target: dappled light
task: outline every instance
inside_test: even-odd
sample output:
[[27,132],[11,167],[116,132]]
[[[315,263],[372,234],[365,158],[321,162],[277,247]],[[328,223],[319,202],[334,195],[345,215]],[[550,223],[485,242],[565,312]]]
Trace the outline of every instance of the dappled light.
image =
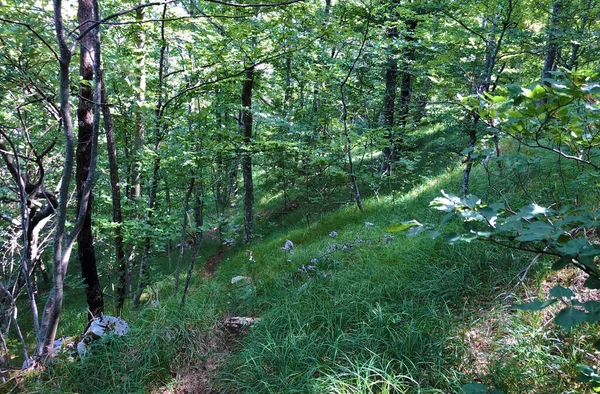
[[187,393],[465,393],[582,393],[600,390],[600,267],[600,143],[599,0],[527,0],[451,1],[209,0],[37,2],[0,2],[0,392]]

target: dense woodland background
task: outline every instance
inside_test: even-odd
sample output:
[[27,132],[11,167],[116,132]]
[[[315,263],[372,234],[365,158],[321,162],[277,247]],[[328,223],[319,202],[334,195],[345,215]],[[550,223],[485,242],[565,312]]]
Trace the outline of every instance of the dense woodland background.
[[[0,276],[0,360],[6,392],[298,392],[377,393],[408,392],[527,393],[586,392],[599,385],[596,323],[600,318],[597,226],[599,214],[600,4],[597,0],[373,1],[296,0],[272,1],[169,0],[154,2],[0,0],[0,234],[2,265]],[[103,340],[75,362],[54,347],[57,337],[82,335],[89,321],[104,314],[123,316],[133,329],[128,336]],[[253,327],[234,334],[221,327],[224,317],[260,317]]]

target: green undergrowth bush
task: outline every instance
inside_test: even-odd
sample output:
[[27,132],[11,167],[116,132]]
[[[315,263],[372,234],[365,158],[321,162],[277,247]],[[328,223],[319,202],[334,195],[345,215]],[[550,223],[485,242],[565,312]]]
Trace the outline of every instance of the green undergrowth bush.
[[215,301],[220,297],[213,294],[214,287],[208,285],[190,295],[188,304],[182,309],[179,298],[165,296],[158,307],[145,307],[138,311],[130,311],[125,318],[129,321],[131,331],[125,336],[121,337],[110,335],[93,344],[86,355],[74,360],[66,355],[57,357],[46,371],[27,375],[22,383],[7,392],[46,393],[64,393],[69,392],[92,393],[147,393],[169,384],[173,379],[173,372],[183,365],[193,364],[209,355],[206,350],[211,348],[206,344],[215,328],[217,317]]
[[[309,230],[299,229],[250,247],[245,256],[231,256],[217,274],[222,282],[237,275],[247,275],[255,292],[249,297],[237,297],[237,293],[230,292],[230,313],[263,317],[242,342],[240,351],[233,355],[217,380],[218,392],[370,393],[395,392],[449,392],[457,390],[466,378],[459,368],[465,357],[465,345],[454,340],[479,317],[474,313],[501,296],[507,285],[529,262],[526,255],[504,250],[482,243],[453,247],[428,237],[412,239],[393,231],[393,225],[410,215],[436,216],[426,206],[436,191],[436,184],[399,199],[367,200],[363,214],[351,208],[341,209],[322,219]],[[295,244],[293,253],[280,250],[287,238]],[[450,176],[441,180],[442,184],[456,179]],[[247,257],[251,250],[253,261]]]
[[[548,267],[552,262],[542,257],[481,241],[452,246],[425,234],[411,239],[396,231],[398,222],[415,218],[428,222],[439,222],[442,216],[427,206],[442,190],[456,189],[461,175],[458,169],[432,178],[404,195],[369,199],[362,213],[350,207],[340,209],[306,228],[284,231],[262,243],[249,245],[243,256],[231,256],[218,275],[224,281],[236,275],[248,275],[253,289],[252,295],[242,298],[230,292],[229,310],[233,313],[263,317],[242,342],[240,351],[232,356],[216,381],[218,389],[224,392],[307,393],[459,392],[466,383],[476,381],[508,393],[585,392],[585,388],[575,381],[576,366],[595,352],[584,339],[597,331],[591,326],[578,327],[569,333],[548,323],[552,316],[536,318],[512,307],[535,294],[548,293],[548,282],[556,279]],[[483,195],[497,195],[496,188],[501,187],[503,197],[516,204],[525,201],[551,205],[577,185],[576,181],[566,184],[559,173],[546,174],[557,163],[522,149],[504,165],[504,173],[490,186],[488,175],[480,165],[472,173],[472,190]],[[530,193],[512,173],[525,169],[531,186]],[[460,224],[452,222],[443,226],[443,232],[455,232]],[[288,238],[295,246],[293,254],[281,249]],[[502,149],[510,152],[519,149],[513,143],[503,142]],[[562,171],[571,170],[563,164]]]
[[[567,280],[554,277],[543,257],[532,263],[533,255],[481,241],[451,246],[425,233],[409,239],[398,225],[413,218],[425,223],[438,223],[443,214],[428,207],[441,189],[457,194],[463,169],[441,161],[435,165],[414,157],[415,166],[428,166],[427,176],[420,177],[406,193],[391,193],[365,198],[363,213],[350,205],[304,220],[303,206],[294,211],[261,216],[261,236],[248,245],[237,245],[227,250],[211,279],[194,275],[185,308],[179,306],[180,297],[172,298],[172,278],[165,277],[154,285],[160,301],[155,309],[146,303],[141,312],[127,311],[126,316],[132,327],[131,335],[101,343],[78,364],[60,359],[48,373],[30,381],[26,392],[88,392],[90,386],[96,392],[149,392],[160,387],[175,387],[181,376],[173,376],[177,365],[193,364],[207,357],[207,352],[197,346],[224,316],[261,317],[246,335],[230,338],[238,344],[211,381],[214,393],[461,393],[461,386],[474,381],[511,393],[585,392],[574,380],[576,365],[594,351],[584,339],[596,333],[591,326],[576,327],[569,333],[547,323],[552,318],[514,310],[513,305],[533,296],[546,297],[550,280]],[[568,187],[576,188],[577,182],[566,184],[560,175],[547,175],[550,162],[502,140],[502,151],[520,153],[504,163],[504,172],[489,186],[489,177],[479,164],[472,171],[471,191],[485,197],[496,196],[498,189],[512,203],[535,200],[546,205],[558,201]],[[511,174],[522,170],[534,186],[529,194]],[[460,223],[449,222],[440,229],[446,232],[458,231]],[[276,202],[272,201],[256,210],[275,211]],[[457,138],[437,131],[427,138]],[[433,147],[437,144],[415,139],[414,145]],[[293,248],[284,248],[287,240],[293,242]]]

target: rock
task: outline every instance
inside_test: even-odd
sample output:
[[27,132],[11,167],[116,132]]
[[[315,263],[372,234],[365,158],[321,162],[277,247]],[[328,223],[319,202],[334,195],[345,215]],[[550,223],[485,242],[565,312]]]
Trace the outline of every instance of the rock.
[[233,333],[239,333],[243,330],[248,328],[259,321],[260,321],[260,318],[248,317],[229,317],[224,319],[222,323],[224,327]]
[[[126,335],[129,331],[129,326],[126,321],[119,317],[101,315],[103,316],[93,319],[85,333],[81,336],[65,337],[54,340],[52,357],[56,357],[60,354],[65,354],[70,361],[74,361],[78,355],[81,356],[86,355],[88,346],[93,342],[107,335],[112,334],[120,336]],[[35,355],[24,362],[22,368],[24,370],[31,368],[35,368],[39,363]]]
[[126,321],[119,317],[101,315],[101,317],[93,319],[89,327],[83,335],[81,340],[77,344],[77,351],[80,356],[84,355],[87,351],[87,346],[93,342],[109,334],[114,334],[120,336],[126,335],[129,331],[129,327]]
[[281,250],[289,253],[293,253],[294,245],[292,241],[290,240],[286,240],[284,246],[280,248]]
[[236,276],[231,279],[231,284],[234,284],[238,282],[243,280],[250,281],[251,281],[251,278],[244,276],[243,276],[239,275],[241,276]]

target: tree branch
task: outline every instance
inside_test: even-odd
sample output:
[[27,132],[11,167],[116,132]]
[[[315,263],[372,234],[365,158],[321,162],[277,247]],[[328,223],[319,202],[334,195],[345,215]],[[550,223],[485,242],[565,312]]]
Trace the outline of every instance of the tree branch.
[[303,2],[306,0],[291,0],[278,3],[269,3],[247,4],[240,4],[227,2],[219,0],[203,0],[206,2],[219,4],[232,7],[243,8],[257,8],[274,7],[278,7],[291,4]]
[[3,18],[0,18],[0,21],[8,23],[26,27],[29,30],[48,48],[49,48],[52,53],[56,59],[60,61],[59,55],[58,54],[40,34],[32,28],[29,24],[21,22],[11,20]]

